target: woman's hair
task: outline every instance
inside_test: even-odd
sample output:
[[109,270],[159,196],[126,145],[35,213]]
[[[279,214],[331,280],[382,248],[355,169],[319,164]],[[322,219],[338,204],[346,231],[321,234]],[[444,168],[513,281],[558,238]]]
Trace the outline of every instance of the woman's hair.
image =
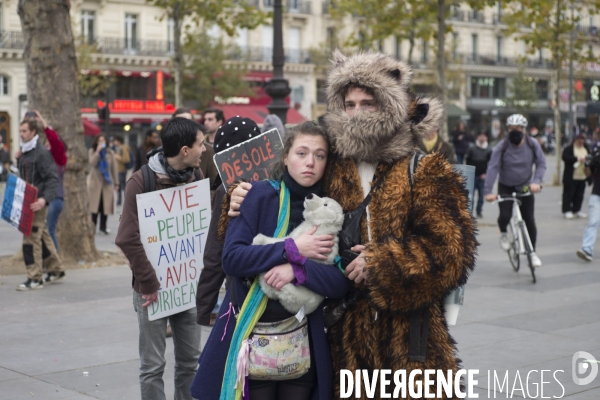
[[271,178],[275,180],[282,180],[286,167],[284,163],[284,159],[289,153],[293,145],[296,138],[301,135],[321,136],[325,140],[327,147],[327,151],[329,154],[330,142],[328,135],[323,127],[312,121],[306,121],[291,128],[286,134],[284,141],[284,146],[279,160],[275,163],[271,169]]
[[108,143],[108,141],[105,135],[104,134],[100,134],[96,136],[95,136],[92,143],[92,148],[95,152],[97,149],[97,147],[99,143],[99,140],[101,137],[105,139],[105,143],[109,144]]

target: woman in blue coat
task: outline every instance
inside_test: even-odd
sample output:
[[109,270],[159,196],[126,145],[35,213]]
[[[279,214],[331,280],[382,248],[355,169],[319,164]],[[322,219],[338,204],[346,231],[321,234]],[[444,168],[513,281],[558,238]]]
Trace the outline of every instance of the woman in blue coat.
[[[235,289],[237,305],[241,307],[248,293],[248,284],[258,274],[266,272],[265,279],[268,284],[278,289],[288,283],[299,284],[325,297],[342,298],[348,289],[348,280],[336,266],[319,264],[305,258],[325,259],[324,253],[330,252],[332,237],[328,235],[315,236],[307,233],[293,241],[257,246],[251,244],[257,234],[273,236],[276,229],[279,210],[279,191],[267,181],[254,182],[242,205],[240,217],[231,219],[228,225],[223,254],[223,269],[226,274],[233,277],[234,281],[226,295],[217,320],[199,361],[199,367],[191,390],[193,397],[202,400],[217,400],[220,396],[227,356],[236,322],[228,313],[231,300],[231,288]],[[297,126],[286,136],[282,160],[273,172],[273,177],[284,182],[290,193],[290,212],[288,233],[303,221],[304,198],[311,193],[322,195],[321,184],[329,150],[328,138],[322,128],[310,121]],[[307,316],[310,345],[311,366],[307,373],[296,379],[284,381],[249,380],[249,399],[326,400],[331,399],[333,373],[330,353],[324,330],[323,315],[323,303],[316,310]],[[259,322],[271,322],[284,320],[293,316],[278,301],[270,299]],[[297,259],[298,253],[305,262],[301,267],[291,265],[288,260]]]

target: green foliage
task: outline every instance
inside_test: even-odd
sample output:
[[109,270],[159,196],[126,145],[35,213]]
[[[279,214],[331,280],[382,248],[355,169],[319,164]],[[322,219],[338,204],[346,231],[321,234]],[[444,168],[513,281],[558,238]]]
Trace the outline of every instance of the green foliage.
[[429,40],[435,32],[432,27],[436,19],[436,8],[429,5],[427,1],[419,0],[409,0],[402,2],[395,0],[338,0],[330,10],[332,17],[339,20],[347,16],[357,17],[360,23],[359,34],[353,33],[346,39],[346,45],[362,48],[372,48],[376,42],[395,35],[399,40],[410,39],[422,39]]
[[521,65],[516,76],[511,80],[508,81],[507,88],[510,94],[506,99],[507,106],[516,108],[518,113],[526,114],[534,107],[535,107],[538,100],[538,96],[536,90],[535,80],[525,74],[525,69],[524,65]]
[[94,97],[106,92],[116,80],[115,71],[98,71],[96,66],[93,61],[92,54],[99,53],[96,45],[90,44],[81,39],[76,39],[76,50],[78,70],[78,83],[81,97]]
[[[147,3],[161,8],[165,10],[165,15],[170,18],[188,18],[191,23],[197,26],[207,22],[216,23],[228,36],[233,36],[237,27],[244,28],[253,29],[257,26],[264,23],[269,14],[262,12],[249,1],[239,0],[146,0]],[[185,28],[190,28],[193,26],[189,26]]]
[[195,32],[186,34],[182,49],[184,54],[183,87],[183,95],[184,101],[192,101],[202,108],[208,106],[214,99],[216,95],[225,98],[236,96],[253,96],[255,93],[244,78],[247,71],[244,61],[226,62],[232,59],[240,60],[244,58],[242,52],[234,46],[224,44],[223,39],[210,38],[205,29],[199,29]]

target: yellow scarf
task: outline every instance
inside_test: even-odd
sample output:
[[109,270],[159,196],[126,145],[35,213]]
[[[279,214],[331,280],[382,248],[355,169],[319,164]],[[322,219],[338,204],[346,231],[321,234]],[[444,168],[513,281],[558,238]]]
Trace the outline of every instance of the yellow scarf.
[[433,149],[438,139],[438,134],[436,133],[432,139],[423,139],[423,143],[427,153],[430,153]]

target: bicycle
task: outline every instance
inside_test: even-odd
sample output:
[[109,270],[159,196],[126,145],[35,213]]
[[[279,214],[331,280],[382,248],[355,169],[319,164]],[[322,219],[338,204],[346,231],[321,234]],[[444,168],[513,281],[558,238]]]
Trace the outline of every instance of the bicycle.
[[532,192],[528,192],[520,194],[514,192],[509,196],[503,196],[499,195],[496,202],[513,201],[512,216],[509,225],[509,238],[510,246],[507,252],[512,266],[515,272],[518,272],[520,267],[520,255],[526,255],[533,280],[533,283],[536,283],[535,268],[532,264],[531,255],[534,251],[526,225],[522,217],[519,206],[522,204],[519,198],[531,196]]

